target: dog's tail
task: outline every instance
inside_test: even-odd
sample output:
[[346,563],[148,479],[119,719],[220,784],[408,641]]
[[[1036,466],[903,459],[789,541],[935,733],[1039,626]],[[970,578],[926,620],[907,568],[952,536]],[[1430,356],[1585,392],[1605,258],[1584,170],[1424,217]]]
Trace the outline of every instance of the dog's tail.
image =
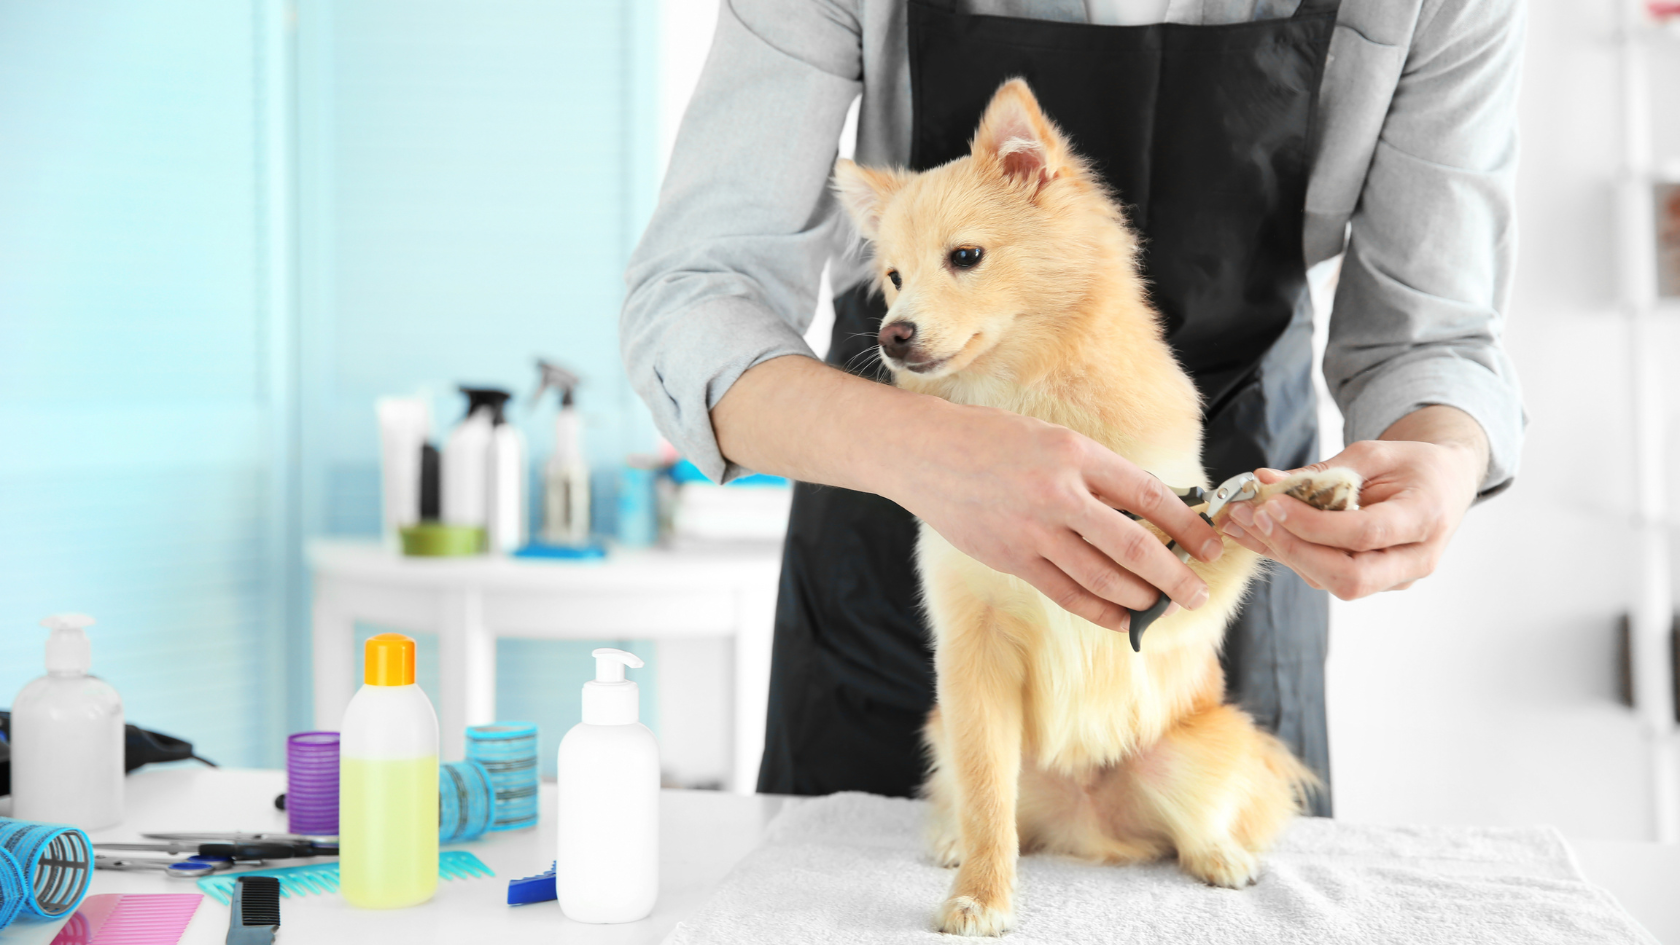
[[1294,817],[1310,811],[1312,799],[1324,788],[1322,782],[1315,773],[1294,756],[1287,745],[1270,733],[1256,729],[1258,755],[1251,757],[1249,788],[1251,792],[1234,828],[1238,838],[1248,849],[1259,851],[1268,847]]
[[1274,736],[1266,733],[1262,740],[1261,761],[1270,773],[1288,784],[1293,796],[1297,813],[1307,813],[1311,808],[1312,802],[1325,788],[1317,774],[1300,761],[1286,745]]

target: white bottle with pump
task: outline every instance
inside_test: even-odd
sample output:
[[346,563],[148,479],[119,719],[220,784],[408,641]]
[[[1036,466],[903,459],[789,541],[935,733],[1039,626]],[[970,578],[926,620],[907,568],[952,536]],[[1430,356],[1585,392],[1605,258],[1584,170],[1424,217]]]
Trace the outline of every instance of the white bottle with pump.
[[441,515],[445,524],[485,528],[487,550],[494,554],[510,553],[525,545],[526,508],[525,489],[526,452],[523,434],[505,421],[505,407],[510,395],[498,389],[461,387],[468,400],[468,415],[447,438],[441,461]]
[[560,909],[571,920],[589,923],[622,923],[640,920],[652,912],[658,893],[658,815],[660,779],[657,744],[651,732],[639,722],[638,685],[624,678],[624,667],[640,668],[644,663],[635,655],[611,647],[593,650],[598,675],[583,687],[583,721],[568,732],[560,745],[558,760],[558,835],[556,883]]
[[110,684],[87,673],[91,666],[91,647],[82,629],[95,623],[85,614],[65,613],[46,618],[40,623],[53,632],[46,645],[46,674],[23,687],[12,704],[11,729],[13,817],[24,820],[73,825],[89,831],[115,826],[122,821],[125,765],[125,724],[121,698]]

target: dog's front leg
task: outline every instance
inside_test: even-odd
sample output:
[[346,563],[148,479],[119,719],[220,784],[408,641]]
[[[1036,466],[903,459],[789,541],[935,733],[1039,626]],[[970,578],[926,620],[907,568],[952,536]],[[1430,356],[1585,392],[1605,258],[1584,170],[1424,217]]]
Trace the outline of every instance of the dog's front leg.
[[989,608],[976,606],[972,612],[948,616],[937,655],[938,691],[945,740],[940,761],[954,786],[964,856],[948,897],[938,912],[937,925],[942,932],[966,935],[1000,935],[1014,926],[1013,896],[1019,847],[1016,808],[1021,759],[1023,670],[1019,648],[1005,631],[1006,618]]

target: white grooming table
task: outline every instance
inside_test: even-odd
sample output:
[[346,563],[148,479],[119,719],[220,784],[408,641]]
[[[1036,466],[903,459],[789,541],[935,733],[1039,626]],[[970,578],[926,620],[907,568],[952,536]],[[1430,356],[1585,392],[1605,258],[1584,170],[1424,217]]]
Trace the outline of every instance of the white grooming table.
[[[496,640],[501,637],[544,639],[653,639],[665,651],[710,638],[733,642],[732,678],[682,680],[683,692],[723,687],[719,701],[728,715],[727,781],[740,794],[754,791],[763,743],[780,549],[777,545],[730,547],[711,550],[614,550],[605,560],[581,562],[487,556],[464,558],[412,558],[367,541],[322,540],[309,543],[307,555],[313,578],[313,667],[315,727],[338,731],[345,708],[356,690],[354,632],[357,621],[395,629],[437,633],[440,653],[440,735],[444,761],[461,760],[466,726],[496,722]],[[663,689],[696,661],[676,652],[660,663]],[[672,714],[661,722],[663,739],[679,750],[698,740],[673,729],[685,720]]]
[[[696,791],[664,791],[661,796],[661,894],[654,914],[642,922],[616,926],[590,926],[567,921],[553,902],[516,907],[505,906],[506,881],[545,870],[554,857],[554,784],[543,784],[540,823],[535,829],[490,835],[482,841],[449,848],[471,850],[496,872],[496,878],[440,881],[437,897],[425,906],[391,912],[354,910],[332,895],[283,899],[280,942],[307,942],[317,945],[395,941],[408,943],[477,941],[637,945],[661,943],[676,923],[697,910],[736,863],[759,844],[765,826],[788,800],[783,797]],[[209,770],[192,765],[147,768],[127,778],[127,815],[122,826],[95,834],[95,840],[132,840],[145,831],[218,830],[285,830],[284,814],[272,808],[273,797],[284,790],[284,772],[268,770]],[[1587,878],[1615,894],[1624,907],[1662,942],[1680,945],[1680,846],[1615,841],[1571,841]],[[97,871],[90,893],[198,892],[195,884],[151,874]],[[182,942],[219,945],[225,938],[229,908],[206,898]],[[0,934],[0,945],[48,945],[61,923],[20,921]],[[9,813],[9,798],[0,798],[0,816]]]

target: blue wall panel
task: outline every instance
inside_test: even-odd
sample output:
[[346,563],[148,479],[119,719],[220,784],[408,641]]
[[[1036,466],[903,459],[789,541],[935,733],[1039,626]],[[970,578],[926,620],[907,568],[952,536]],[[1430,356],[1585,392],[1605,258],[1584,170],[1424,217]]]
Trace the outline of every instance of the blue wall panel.
[[[653,445],[652,427],[617,366],[616,326],[624,262],[653,197],[653,3],[298,2],[296,139],[275,146],[287,104],[270,100],[286,46],[262,32],[281,10],[272,0],[0,5],[0,706],[41,669],[44,613],[75,608],[95,614],[95,667],[123,692],[131,719],[192,739],[227,764],[277,764],[283,732],[311,725],[306,582],[298,579],[299,540],[321,534],[372,534],[379,515],[374,397],[430,391],[444,432],[461,410],[452,385],[466,380],[530,391],[534,356],[558,357],[586,376],[579,398],[600,483],[626,453]],[[504,643],[501,709],[545,723],[545,756],[572,717],[590,643]],[[274,250],[285,226],[263,201],[296,197],[297,309],[282,305],[294,277]],[[548,452],[553,406],[519,403],[513,417],[530,436],[534,463]],[[297,185],[275,159],[296,147]]]
[[194,740],[207,756],[235,765],[271,761],[284,698],[275,645],[282,627],[273,538],[274,457],[264,434],[283,405],[268,400],[266,332],[257,273],[262,206],[258,198],[260,97],[255,58],[258,19],[249,3],[0,3],[0,706],[42,670],[42,615],[65,609],[93,614],[94,671],[116,684],[131,720]]
[[[373,537],[379,524],[376,397],[420,393],[432,400],[438,444],[464,411],[457,383],[500,386],[516,393],[509,419],[526,433],[534,467],[552,449],[553,395],[534,405],[535,357],[558,359],[585,377],[578,399],[598,492],[627,453],[653,447],[652,425],[619,366],[617,330],[624,267],[658,183],[653,177],[653,3],[565,4],[527,0],[486,5],[457,0],[374,0],[352,4],[304,3],[300,23],[300,167],[305,481],[313,493],[305,502],[309,534]],[[577,718],[578,685],[594,671],[588,650],[605,642],[502,641],[499,651],[498,712],[542,723],[546,771],[558,738]],[[292,718],[309,717],[307,682],[294,676]],[[649,720],[657,715],[651,686],[644,700]]]

